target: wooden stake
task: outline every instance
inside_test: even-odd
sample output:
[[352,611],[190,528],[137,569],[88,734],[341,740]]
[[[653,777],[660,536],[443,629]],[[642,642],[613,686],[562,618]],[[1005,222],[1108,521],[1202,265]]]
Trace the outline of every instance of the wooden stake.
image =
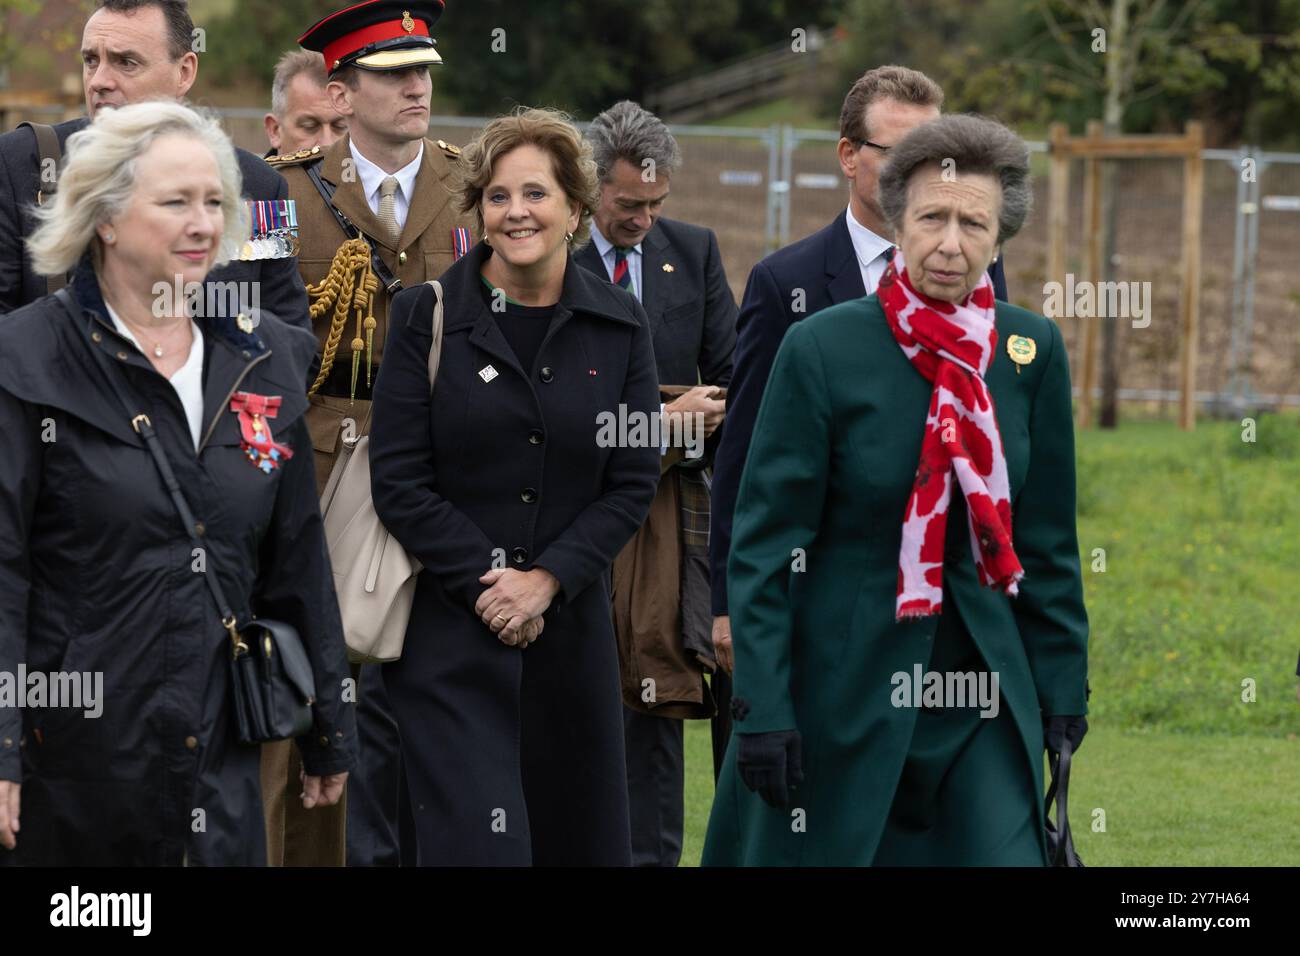
[[1201,151],[1205,139],[1201,122],[1191,121],[1185,125],[1187,148],[1184,171],[1183,245],[1182,260],[1180,359],[1180,428],[1189,431],[1194,429],[1196,420],[1195,388],[1198,353],[1203,192],[1204,181]]

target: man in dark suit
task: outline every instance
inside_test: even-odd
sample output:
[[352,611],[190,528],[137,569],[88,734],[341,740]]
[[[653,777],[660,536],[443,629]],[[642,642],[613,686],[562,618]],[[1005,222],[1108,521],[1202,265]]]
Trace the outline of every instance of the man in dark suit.
[[[705,717],[714,709],[701,672],[713,666],[708,599],[708,485],[705,468],[726,409],[720,390],[730,383],[737,311],[713,231],[659,216],[681,159],[677,143],[659,119],[631,101],[622,101],[596,117],[588,131],[601,181],[600,203],[593,216],[592,241],[574,256],[582,266],[636,294],[648,314],[660,387],[683,386],[687,390],[664,404],[665,441],[659,503],[678,501],[666,509],[668,535],[657,528],[652,540],[670,542],[669,551],[680,554],[676,576],[652,574],[665,565],[638,565],[625,577],[627,549],[615,564],[617,587],[648,594],[646,600],[680,607],[680,613],[652,633],[638,632],[638,655],[660,664],[669,658],[677,663],[668,671],[655,671],[659,693],[642,694],[641,687],[624,688],[624,712],[634,865],[677,866],[682,846],[684,765],[682,717]],[[616,628],[627,630],[616,593]],[[620,633],[620,650],[628,673],[627,644]],[[686,425],[670,436],[668,422]],[[635,673],[645,675],[650,669],[637,664]],[[702,423],[703,436],[691,429]]]
[[[83,80],[88,117],[54,125],[61,154],[70,135],[86,127],[99,110],[155,99],[183,99],[197,77],[198,59],[192,48],[193,25],[185,3],[174,0],[102,0],[85,25],[82,44]],[[48,294],[48,280],[36,274],[25,254],[24,240],[36,227],[29,210],[54,187],[54,168],[44,168],[37,138],[32,128],[21,128],[0,136],[0,315]],[[293,257],[244,261],[236,260],[210,274],[207,281],[237,284],[225,287],[250,293],[242,302],[250,312],[255,309],[310,330],[306,292]],[[287,188],[284,179],[253,153],[237,149],[245,200],[286,200]]]
[[[943,90],[921,72],[893,65],[869,70],[854,83],[843,103],[837,149],[840,166],[850,185],[848,209],[820,231],[766,257],[751,270],[738,319],[735,368],[728,396],[728,421],[715,462],[710,543],[713,624],[712,637],[721,667],[731,670],[732,644],[727,594],[727,560],[731,545],[733,512],[756,418],[772,364],[786,331],[793,323],[832,305],[874,293],[893,248],[892,235],[876,195],[879,175],[891,147],[917,126],[939,117]],[[1002,264],[995,260],[989,270],[997,299],[1007,300]]]

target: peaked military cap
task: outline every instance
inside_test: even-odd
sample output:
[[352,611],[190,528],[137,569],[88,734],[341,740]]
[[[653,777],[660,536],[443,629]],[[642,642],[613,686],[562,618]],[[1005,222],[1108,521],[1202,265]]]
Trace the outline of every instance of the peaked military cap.
[[441,63],[430,30],[444,11],[444,0],[365,0],[323,18],[307,30],[297,41],[303,48],[323,54],[328,75],[350,65],[373,71],[385,71]]

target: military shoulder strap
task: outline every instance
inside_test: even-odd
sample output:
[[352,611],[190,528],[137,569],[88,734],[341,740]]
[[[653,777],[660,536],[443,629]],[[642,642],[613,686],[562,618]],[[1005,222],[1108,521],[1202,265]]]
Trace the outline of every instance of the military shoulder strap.
[[323,158],[321,149],[318,145],[309,149],[302,149],[295,152],[265,157],[264,161],[273,167],[277,168],[308,163]]
[[321,178],[318,163],[310,163],[305,166],[305,171],[343,231],[348,238],[358,238],[365,241],[370,250],[371,268],[390,296],[402,290],[402,284],[383,261],[372,241],[333,204],[332,199],[334,189]]
[[[25,122],[19,124],[19,128],[25,126],[31,129],[36,139],[39,154],[38,185],[36,200],[37,206],[43,206],[46,200],[54,195],[57,189],[57,177],[47,190],[44,185],[43,173],[48,163],[52,163],[52,167],[56,172],[62,157],[62,150],[56,131],[50,125]],[[47,293],[54,294],[66,285],[66,275],[47,276]]]

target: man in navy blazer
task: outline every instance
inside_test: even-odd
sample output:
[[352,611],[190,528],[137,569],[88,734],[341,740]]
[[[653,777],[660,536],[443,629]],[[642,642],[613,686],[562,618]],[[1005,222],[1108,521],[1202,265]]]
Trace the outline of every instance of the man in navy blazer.
[[[661,120],[631,101],[622,101],[595,117],[587,133],[600,175],[600,201],[593,213],[592,242],[575,254],[575,261],[600,276],[624,287],[641,301],[649,320],[660,386],[685,386],[690,389],[664,406],[666,421],[681,413],[703,424],[702,455],[667,466],[660,482],[677,482],[680,559],[676,580],[637,580],[657,593],[677,589],[681,602],[677,628],[639,634],[637,652],[657,661],[685,661],[690,664],[668,669],[700,687],[699,658],[712,661],[708,539],[708,484],[703,467],[712,459],[726,407],[719,391],[730,383],[737,311],[713,231],[659,215],[681,160],[679,146]],[[699,715],[696,709],[662,699],[640,711],[628,705],[625,692],[624,723],[633,865],[675,867],[680,860],[684,820],[684,717]],[[695,444],[700,434],[673,434],[678,444]]]
[[[197,77],[198,59],[191,47],[193,25],[185,4],[176,0],[102,0],[86,23],[82,42],[83,82],[88,116],[53,126],[61,152],[69,136],[88,126],[98,110],[156,99],[183,99]],[[49,189],[48,172],[43,170],[36,134],[26,127],[0,135],[0,314],[12,311],[47,294],[47,279],[36,274],[25,252],[24,239],[34,231],[35,223],[29,211],[37,203],[38,191]],[[238,283],[232,287],[256,294],[258,310],[310,330],[307,294],[293,257],[247,261],[235,260],[209,274],[208,282]],[[286,200],[288,187],[282,177],[254,154],[236,149],[246,200]]]
[[[848,208],[823,229],[762,259],[751,271],[738,317],[735,365],[728,395],[728,413],[719,450],[715,456],[710,543],[714,643],[720,664],[730,670],[732,641],[727,596],[727,565],[736,497],[764,389],[779,346],[790,325],[829,306],[874,293],[894,246],[875,190],[890,148],[917,126],[939,117],[944,94],[939,86],[919,71],[892,65],[871,69],[856,81],[843,102],[837,151],[841,168],[850,185]],[[1002,264],[996,260],[989,269],[997,298],[1007,300]]]

